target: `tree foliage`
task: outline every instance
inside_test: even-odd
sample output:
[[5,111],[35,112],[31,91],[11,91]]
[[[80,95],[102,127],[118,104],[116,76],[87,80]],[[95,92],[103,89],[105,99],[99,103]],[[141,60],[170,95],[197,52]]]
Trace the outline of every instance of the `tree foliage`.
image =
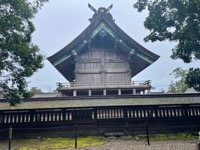
[[42,91],[42,90],[36,87],[32,87],[30,90],[30,91],[33,95],[38,94],[44,93]]
[[186,78],[186,85],[187,83],[189,87],[193,87],[196,91],[200,91],[200,68],[191,68],[190,67],[189,72]]
[[11,105],[15,105],[21,101],[22,96],[28,97],[29,93],[27,93],[26,89],[27,85],[26,78],[32,76],[37,70],[43,66],[42,62],[45,57],[39,53],[39,48],[32,43],[32,38],[31,36],[35,29],[33,24],[31,20],[44,3],[49,0],[0,0],[0,60],[0,85],[3,89],[3,96],[9,100]]
[[169,75],[173,75],[174,77],[177,81],[174,82],[172,81],[168,88],[167,93],[183,93],[188,89],[188,85],[186,83],[186,78],[188,71],[189,70],[184,70],[179,67],[179,68],[174,69],[172,73]]
[[[144,10],[148,10],[149,14],[144,23],[146,29],[150,30],[150,34],[143,40],[147,41],[151,41],[151,42],[168,40],[177,42],[177,46],[172,50],[172,59],[182,59],[185,63],[189,63],[194,60],[200,60],[200,0],[138,0],[133,6],[140,12]],[[194,85],[196,90],[200,91],[200,88],[196,88],[200,85],[199,79],[194,81],[195,77],[191,76],[195,74],[200,74],[200,69],[191,69],[188,73],[188,79],[190,78],[191,80],[187,80],[188,82],[192,82],[194,83],[189,83],[190,87]]]

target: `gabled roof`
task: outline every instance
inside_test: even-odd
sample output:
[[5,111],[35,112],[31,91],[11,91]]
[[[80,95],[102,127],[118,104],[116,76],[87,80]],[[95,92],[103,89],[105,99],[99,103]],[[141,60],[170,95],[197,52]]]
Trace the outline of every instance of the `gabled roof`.
[[75,77],[74,73],[75,65],[74,58],[76,54],[90,47],[91,42],[98,36],[102,36],[107,35],[108,40],[109,40],[114,43],[113,45],[124,52],[130,55],[131,61],[130,59],[131,68],[131,73],[132,77],[134,76],[147,67],[157,60],[159,56],[151,52],[142,46],[125,33],[121,28],[116,25],[111,14],[109,13],[110,7],[108,9],[104,8],[99,8],[98,12],[92,7],[95,13],[91,19],[90,20],[90,25],[76,38],[70,43],[62,49],[53,55],[48,58],[48,59],[57,70],[69,81],[73,81]]

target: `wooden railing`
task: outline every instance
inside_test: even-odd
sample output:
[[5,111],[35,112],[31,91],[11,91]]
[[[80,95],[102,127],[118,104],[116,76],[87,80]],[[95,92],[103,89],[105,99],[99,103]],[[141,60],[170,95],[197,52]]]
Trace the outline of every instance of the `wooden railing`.
[[88,83],[81,82],[83,83],[79,82],[78,83],[76,82],[60,83],[61,82],[57,83],[57,86],[60,88],[75,87],[93,87],[91,86],[99,87],[104,86],[102,87],[109,86],[131,86],[129,85],[136,86],[149,86],[151,85],[151,81],[149,80],[145,80],[147,81],[138,81],[122,82],[86,82]]

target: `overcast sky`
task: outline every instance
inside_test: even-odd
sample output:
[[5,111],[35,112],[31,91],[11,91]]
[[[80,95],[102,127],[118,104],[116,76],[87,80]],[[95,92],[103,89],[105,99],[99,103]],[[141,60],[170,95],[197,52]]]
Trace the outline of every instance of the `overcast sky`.
[[[39,46],[43,54],[48,57],[55,53],[64,47],[68,44],[82,32],[89,24],[88,19],[92,17],[93,11],[88,8],[88,3],[90,3],[93,7],[97,9],[100,7],[108,7],[113,3],[113,7],[110,12],[115,20],[115,23],[131,37],[146,48],[151,51],[159,55],[160,57],[157,61],[134,77],[132,80],[139,81],[148,80],[152,80],[152,85],[156,91],[160,91],[162,89],[167,89],[168,86],[173,78],[170,74],[172,70],[178,67],[182,67],[184,69],[195,66],[200,66],[200,61],[189,64],[185,64],[180,60],[172,60],[170,57],[171,53],[171,49],[175,46],[175,43],[167,42],[158,42],[150,43],[152,42],[145,43],[143,40],[144,37],[148,35],[149,31],[144,28],[143,23],[148,12],[139,13],[132,7],[136,0],[129,1],[115,0],[71,0],[69,3],[69,0],[51,0],[45,4],[43,8],[39,11],[34,20],[36,30],[33,35],[33,43]],[[45,59],[43,69],[41,69],[30,78],[27,80],[30,82],[29,87],[36,87],[41,88],[45,92],[56,89],[56,82],[67,82],[67,80]]]

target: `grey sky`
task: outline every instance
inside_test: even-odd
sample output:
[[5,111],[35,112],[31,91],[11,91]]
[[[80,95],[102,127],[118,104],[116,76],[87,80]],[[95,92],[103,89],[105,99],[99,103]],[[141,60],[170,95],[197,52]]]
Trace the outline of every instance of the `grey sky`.
[[[113,0],[50,0],[50,2],[46,3],[43,8],[39,11],[34,20],[36,30],[33,35],[33,43],[37,44],[40,48],[42,52],[47,58],[61,49],[68,44],[84,30],[89,24],[88,19],[92,17],[93,13],[88,7],[87,4],[89,3],[97,9],[100,7],[108,7],[113,3],[113,7],[110,12],[115,20],[116,24],[123,30],[131,37],[146,48],[160,56],[159,60],[133,78],[133,80],[141,81],[146,80],[152,80],[152,85],[156,88],[155,90],[159,92],[161,88],[166,89],[170,83],[173,78],[169,75],[174,68],[181,67],[186,68],[200,65],[199,61],[189,64],[185,64],[180,60],[174,60],[170,59],[171,51],[175,44],[168,42],[160,42],[150,43],[152,42],[144,43],[143,38],[150,32],[144,28],[143,23],[148,12],[139,13],[133,8],[133,4],[136,0],[131,1]],[[56,89],[56,82],[67,82],[65,78],[46,60],[44,62],[44,68],[40,70],[31,77],[28,81],[30,81],[29,87],[36,87],[41,88],[44,92],[51,90]]]

